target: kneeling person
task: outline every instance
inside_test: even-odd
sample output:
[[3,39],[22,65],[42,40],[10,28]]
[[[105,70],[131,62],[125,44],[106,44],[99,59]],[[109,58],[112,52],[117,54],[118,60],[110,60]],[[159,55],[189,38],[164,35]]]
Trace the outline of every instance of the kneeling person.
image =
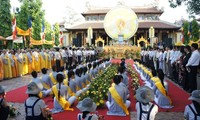
[[48,111],[46,110],[46,106],[44,102],[38,95],[40,91],[40,90],[35,82],[32,82],[28,84],[26,93],[27,93],[29,97],[28,98],[25,102],[25,108],[26,116],[26,120],[46,120],[48,115]]
[[115,84],[114,86],[113,84],[113,86],[109,88],[108,97],[108,102],[107,100],[106,104],[109,110],[107,113],[109,115],[124,116],[129,115],[128,107],[130,106],[130,101],[126,100],[126,96],[127,96],[126,92],[126,88],[118,84],[121,82],[121,77],[119,75],[115,75],[113,80]]

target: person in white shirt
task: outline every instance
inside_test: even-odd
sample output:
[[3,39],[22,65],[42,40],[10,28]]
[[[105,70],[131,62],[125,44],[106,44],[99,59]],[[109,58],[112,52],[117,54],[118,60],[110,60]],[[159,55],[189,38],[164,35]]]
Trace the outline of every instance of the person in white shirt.
[[61,55],[63,63],[64,67],[67,59],[67,57],[66,48],[62,48],[64,49],[61,49]]
[[200,120],[200,90],[194,90],[192,93],[191,97],[189,97],[189,100],[192,100],[192,104],[186,106],[185,109],[184,114],[184,118],[187,120]]
[[197,89],[197,71],[200,61],[200,54],[198,50],[198,44],[194,43],[191,45],[192,54],[188,61],[188,63],[186,65],[186,69],[187,69],[189,73],[188,72],[189,87],[189,92],[193,92],[192,91]]
[[68,58],[69,66],[71,66],[73,61],[73,52],[71,46],[68,51]]
[[154,94],[152,90],[148,87],[146,86],[142,86],[144,87],[139,87],[141,88],[137,89],[136,94],[136,98],[138,102],[136,103],[137,119],[138,120],[154,120],[156,115],[158,112],[158,106],[152,103],[151,101],[155,100],[154,99]]
[[43,120],[47,119],[47,114],[48,116],[45,103],[42,99],[40,99],[38,95],[40,91],[40,89],[35,82],[32,82],[28,84],[26,93],[27,93],[29,97],[26,99],[25,104],[26,120]]
[[167,66],[166,62],[167,50],[165,50],[163,54],[163,59],[162,57],[163,63],[163,71],[165,75],[166,73],[166,66]]
[[78,63],[80,64],[82,60],[82,51],[79,49],[81,48],[79,48],[76,53],[76,54],[78,58]]
[[170,48],[168,47],[166,47],[166,53],[167,51],[166,56],[166,76],[169,76],[170,75],[169,70],[170,64],[169,59],[170,61]]
[[145,50],[143,48],[141,52],[140,51],[141,59],[144,63],[145,60],[144,55]]
[[157,69],[157,60],[156,56],[157,50],[155,48],[152,52],[152,56],[153,60],[154,68]]
[[83,113],[79,113],[77,116],[77,119],[80,120],[98,120],[98,116],[96,114],[92,114],[89,112],[95,112],[97,107],[97,106],[93,101],[91,98],[87,97],[88,98],[85,98],[81,101],[80,101],[76,107]]
[[171,62],[173,58],[174,54],[174,48],[173,50],[171,46],[170,48],[169,59],[168,63],[169,61],[168,68],[169,72],[169,76],[167,77],[172,78],[173,76],[171,75],[173,75],[172,71],[172,67]]
[[158,62],[159,60],[159,69],[162,69],[163,71],[163,55],[164,53],[162,49],[161,49],[159,53]]
[[173,79],[177,84],[178,82],[178,63],[177,65],[179,58],[180,60],[180,56],[182,55],[179,49],[181,48],[179,46],[175,46],[174,49],[174,53],[173,57],[171,61],[172,69],[173,77],[172,81]]
[[61,66],[61,55],[59,51],[59,48],[56,48],[55,56],[56,62],[56,67],[59,69]]

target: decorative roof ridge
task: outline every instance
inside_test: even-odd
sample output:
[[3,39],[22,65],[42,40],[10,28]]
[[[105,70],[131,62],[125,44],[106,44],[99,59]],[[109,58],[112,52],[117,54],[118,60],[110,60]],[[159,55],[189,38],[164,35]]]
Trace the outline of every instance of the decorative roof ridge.
[[[158,11],[163,12],[163,10],[158,8],[158,7],[155,6],[124,6],[124,7],[128,7],[132,9],[150,9],[150,8],[156,8]],[[110,9],[110,10],[119,6],[115,6],[115,7],[94,7],[83,12],[83,14],[88,12],[88,11],[93,11],[93,10],[106,10],[106,9]],[[122,6],[123,7],[123,6]]]
[[137,20],[140,22],[159,22],[161,20]]
[[163,20],[158,20],[161,22],[171,25],[178,27],[182,27],[173,23],[168,22]]

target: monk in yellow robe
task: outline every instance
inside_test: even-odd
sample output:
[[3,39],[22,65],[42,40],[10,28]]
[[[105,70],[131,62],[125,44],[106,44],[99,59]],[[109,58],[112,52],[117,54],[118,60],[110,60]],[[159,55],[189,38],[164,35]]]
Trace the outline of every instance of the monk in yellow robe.
[[46,67],[47,69],[51,69],[51,59],[49,54],[48,51],[45,53],[46,59]]
[[55,64],[55,58],[54,51],[52,49],[49,53],[51,58],[51,65],[54,66]]
[[18,51],[15,55],[17,59],[18,72],[19,76],[22,76],[23,72],[23,56],[21,52],[20,51],[19,49]]
[[23,52],[23,75],[29,74],[28,73],[28,59],[25,49]]
[[32,58],[32,53],[30,49],[27,53],[28,61],[28,74],[32,74],[30,73],[33,71],[32,64],[33,59]]
[[3,80],[4,78],[3,63],[3,61],[1,55],[0,58],[0,80]]
[[18,72],[17,59],[15,55],[14,56],[14,51],[10,51],[11,55],[10,53],[11,66],[12,72],[12,77],[14,78],[19,76]]
[[12,73],[11,66],[11,62],[9,57],[7,53],[6,54],[6,50],[5,49],[2,55],[3,62],[4,66],[3,64],[4,75],[4,79],[8,79],[12,78]]
[[40,62],[40,56],[38,52],[38,51],[35,50],[33,53],[33,65],[34,69],[33,70],[37,71],[35,72],[40,72],[41,71]]
[[46,57],[44,52],[43,49],[40,53],[40,59],[41,69],[46,68]]

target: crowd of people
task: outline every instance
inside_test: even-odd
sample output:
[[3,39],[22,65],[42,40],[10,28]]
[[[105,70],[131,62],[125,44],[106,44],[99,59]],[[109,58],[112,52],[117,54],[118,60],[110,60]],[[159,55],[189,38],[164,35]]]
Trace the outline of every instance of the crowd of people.
[[[140,60],[136,60],[134,66],[135,67],[137,72],[140,74],[141,80],[143,80],[145,86],[141,86],[136,92],[136,98],[138,102],[136,104],[137,116],[137,120],[154,120],[156,115],[158,112],[158,107],[160,108],[167,109],[175,107],[173,106],[173,102],[170,97],[169,94],[168,88],[169,88],[168,82],[164,78],[164,73],[162,69],[157,69],[157,70],[149,65],[146,64]],[[184,112],[184,118],[187,120],[199,120],[200,118],[200,90],[193,90],[190,98],[188,99],[192,101],[192,104],[186,106]],[[152,103],[153,100],[157,104]]]
[[192,91],[197,89],[197,74],[198,70],[200,67],[200,52],[198,49],[198,44],[194,43],[190,46],[173,46],[175,47],[170,46],[165,48],[166,49],[160,48],[152,48],[146,49],[141,51],[141,59],[144,63],[152,68],[155,68],[155,70],[161,69],[164,72],[165,76],[171,79],[178,84],[183,87],[183,89],[191,93]]
[[[14,51],[13,49],[8,51],[4,50],[1,53],[0,65],[1,73],[1,79],[7,79],[24,75],[30,73],[32,76],[31,82],[27,86],[27,91],[28,97],[25,102],[25,106],[26,120],[43,120],[48,118],[53,114],[68,110],[73,110],[72,106],[80,95],[82,93],[86,92],[93,81],[98,75],[109,67],[111,63],[110,59],[97,59],[95,50],[88,50],[80,48],[78,49],[74,49],[70,48],[57,48],[49,50],[37,50],[39,49],[29,50],[31,49]],[[200,97],[200,92],[195,86],[196,76],[194,77],[197,73],[197,68],[200,61],[200,55],[197,44],[192,44],[191,47],[187,46],[179,50],[179,47],[174,47],[174,50],[167,47],[165,51],[159,49],[153,50],[154,49],[144,50],[141,52],[142,60],[135,60],[134,65],[133,66],[140,75],[142,80],[145,82],[145,86],[140,87],[136,92],[135,96],[137,101],[136,106],[137,116],[137,120],[153,120],[158,111],[158,107],[166,109],[173,107],[173,102],[168,94],[168,85],[165,79],[165,75],[172,78],[175,82],[182,83],[183,86],[186,85],[192,94],[189,99],[194,103],[185,107],[184,117],[189,120],[193,118],[199,119]],[[108,99],[106,103],[108,110],[107,115],[122,116],[130,115],[128,109],[131,103],[129,99],[130,95],[129,90],[129,80],[126,68],[127,67],[125,59],[121,59],[121,62],[117,70],[117,75],[114,76],[113,81],[108,91]],[[79,102],[76,107],[81,111],[77,116],[78,120],[93,120],[102,119],[100,115],[90,113],[96,111],[96,105],[91,98],[88,97]],[[0,85],[0,112],[4,111],[3,117],[0,113],[0,117],[7,118],[8,116],[9,106],[6,101],[5,94],[5,89]],[[41,99],[48,96],[53,96],[53,109],[49,110],[46,105],[46,103]],[[38,78],[38,72],[42,72],[42,76]],[[52,73],[47,71],[52,68]],[[156,104],[152,103],[153,100]]]
[[32,71],[41,72],[39,71],[43,68],[51,69],[51,66],[55,65],[59,67],[62,66],[71,65],[75,62],[79,63],[84,60],[86,61],[84,62],[89,62],[90,60],[94,60],[97,53],[94,49],[76,48],[68,47],[70,48],[66,48],[58,49],[60,48],[50,49],[41,49],[43,50],[37,49],[25,49],[13,50],[9,50],[5,49],[0,51],[0,80],[13,78],[28,74],[31,74]]

